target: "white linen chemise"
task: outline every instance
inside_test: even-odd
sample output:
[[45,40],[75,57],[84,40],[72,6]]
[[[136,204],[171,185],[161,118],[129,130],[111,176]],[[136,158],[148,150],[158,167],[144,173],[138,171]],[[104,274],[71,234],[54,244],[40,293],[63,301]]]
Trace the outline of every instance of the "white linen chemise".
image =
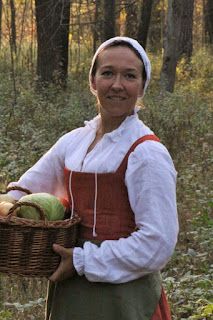
[[[99,247],[89,242],[85,243],[83,248],[75,247],[73,256],[74,266],[79,275],[84,275],[89,281],[96,282],[124,283],[141,277],[149,273],[161,270],[169,260],[175,248],[178,232],[178,223],[176,203],[176,172],[171,158],[166,148],[161,143],[154,141],[147,141],[137,146],[129,156],[125,179],[131,207],[135,215],[136,226],[140,229],[132,233],[128,238],[116,240],[106,240]],[[87,149],[93,141],[100,122],[100,115],[85,123],[85,126],[74,130],[61,137],[55,144],[35,165],[22,175],[18,182],[13,182],[9,185],[19,185],[35,192],[48,192],[61,197],[66,196],[64,181],[64,167],[74,171],[105,173],[104,172],[115,172],[131,145],[140,137],[153,133],[138,117],[136,111],[134,115],[128,116],[117,129],[104,135],[97,145],[87,154]],[[24,194],[18,191],[10,191],[11,195],[18,199]]]

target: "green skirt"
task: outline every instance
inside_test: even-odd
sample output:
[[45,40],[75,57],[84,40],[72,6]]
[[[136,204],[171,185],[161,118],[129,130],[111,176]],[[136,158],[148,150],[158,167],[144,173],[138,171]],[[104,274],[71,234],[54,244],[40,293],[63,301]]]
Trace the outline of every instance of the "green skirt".
[[90,282],[83,276],[76,275],[70,279],[59,282],[55,284],[49,283],[46,311],[46,320],[130,320],[150,320],[160,299],[161,293],[161,278],[159,273],[154,273],[136,280],[121,284],[99,283]]

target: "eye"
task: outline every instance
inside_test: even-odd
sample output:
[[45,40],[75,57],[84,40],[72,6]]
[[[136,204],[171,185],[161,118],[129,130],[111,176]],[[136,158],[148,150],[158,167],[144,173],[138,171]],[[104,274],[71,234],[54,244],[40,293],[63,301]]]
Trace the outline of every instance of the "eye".
[[100,74],[105,77],[111,77],[113,73],[111,72],[113,71],[107,70],[104,71]]
[[136,75],[133,73],[127,73],[125,76],[126,78],[131,80],[132,79],[136,79]]

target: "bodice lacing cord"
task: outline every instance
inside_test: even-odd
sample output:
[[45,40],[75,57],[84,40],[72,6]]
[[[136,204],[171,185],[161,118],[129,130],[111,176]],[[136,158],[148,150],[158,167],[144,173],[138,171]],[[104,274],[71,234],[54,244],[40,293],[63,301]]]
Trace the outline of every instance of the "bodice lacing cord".
[[94,205],[94,210],[93,215],[94,213],[93,226],[93,237],[97,237],[96,229],[96,225],[97,209],[97,188],[98,190],[97,185],[97,172],[95,172],[95,190]]
[[71,208],[70,207],[71,211],[71,215],[70,219],[72,219],[74,215],[74,200],[72,190],[72,171],[70,171],[69,180],[69,189],[71,200],[70,206]]

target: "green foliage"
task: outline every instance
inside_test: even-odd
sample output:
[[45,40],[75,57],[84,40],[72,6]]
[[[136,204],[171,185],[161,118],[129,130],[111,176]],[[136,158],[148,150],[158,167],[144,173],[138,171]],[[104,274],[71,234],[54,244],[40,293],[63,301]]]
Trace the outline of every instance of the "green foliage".
[[[164,285],[169,297],[174,320],[189,319],[206,320],[211,318],[212,310],[212,279],[213,269],[211,252],[213,235],[212,205],[212,150],[211,145],[213,136],[212,129],[212,83],[213,67],[212,58],[209,51],[198,51],[193,57],[191,63],[187,63],[183,60],[178,64],[176,89],[173,94],[163,93],[159,91],[159,78],[161,57],[151,56],[153,67],[153,79],[144,101],[144,105],[139,114],[146,124],[152,128],[169,150],[173,158],[178,174],[177,195],[180,225],[179,241],[175,253],[163,272]],[[0,146],[0,191],[4,191],[7,183],[16,179],[46,152],[61,135],[81,125],[96,114],[95,100],[89,92],[87,77],[84,63],[81,70],[74,70],[69,80],[67,90],[61,92],[57,87],[51,86],[41,89],[36,85],[34,75],[20,67],[16,67],[15,92],[11,75],[10,64],[0,58],[0,133],[1,137]],[[20,319],[30,319],[43,320],[43,316],[47,282],[43,281],[2,276],[0,280],[0,320]]]
[[8,310],[1,310],[0,313],[0,320],[12,320],[13,318],[13,317],[12,313]]
[[[199,225],[196,221],[196,228],[192,218],[184,223],[188,224],[187,232],[183,231],[180,232],[179,243],[173,256],[163,273],[163,277],[164,285],[168,294],[173,315],[173,320],[186,319],[197,319],[204,320],[211,319],[211,313],[207,314],[211,309],[213,301],[213,283],[212,279],[213,271],[213,264],[211,266],[213,241],[213,230],[208,223],[204,227],[201,221]],[[206,319],[204,316],[204,312],[206,312]]]
[[185,92],[191,92],[199,94],[199,96],[203,97],[206,99],[212,100],[212,96],[213,70],[213,61],[212,52],[210,48],[207,48],[198,50],[193,56],[190,63],[187,64],[184,58],[180,61],[177,70],[177,76],[179,81],[185,82],[185,87],[183,88]]
[[[91,104],[85,92],[80,93],[69,90],[59,93],[59,89],[52,86],[42,90],[37,91],[31,84],[23,86],[23,82],[21,82],[16,84],[19,89],[17,98],[17,102],[14,106],[9,98],[7,102],[3,94],[0,98],[0,106],[1,110],[0,117],[0,121],[2,125],[0,129],[2,138],[0,147],[1,157],[0,161],[1,171],[1,175],[4,176],[6,181],[11,181],[11,179],[16,179],[37,160],[43,153],[47,151],[54,142],[63,134],[79,126],[83,125],[83,120],[90,119],[95,113],[94,102]],[[12,90],[8,93],[8,97],[12,96]],[[23,78],[22,81],[27,81]]]

